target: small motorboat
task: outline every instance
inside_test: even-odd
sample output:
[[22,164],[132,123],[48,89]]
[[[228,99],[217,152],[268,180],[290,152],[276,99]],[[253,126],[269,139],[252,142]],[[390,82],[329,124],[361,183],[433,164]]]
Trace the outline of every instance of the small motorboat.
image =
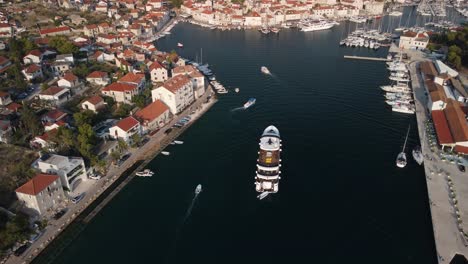
[[250,107],[255,104],[256,100],[255,98],[250,98],[244,105],[244,107],[243,105],[244,109],[246,109]]
[[142,171],[136,173],[136,176],[143,177],[149,177],[153,176],[154,172],[150,171],[152,170],[146,169]]
[[270,29],[272,33],[277,33],[275,34],[279,33],[280,29],[275,27],[274,27]]
[[200,184],[198,184],[195,190],[195,194],[198,195],[201,191],[202,193],[202,185]]
[[412,151],[412,154],[415,161],[420,165],[424,162],[424,158],[422,154],[422,151],[420,146],[416,146]]
[[267,67],[263,66],[261,68],[261,72],[268,75],[271,75],[271,73]]
[[240,90],[239,88],[235,88],[234,90],[237,94]]
[[160,153],[167,156],[170,155],[170,152],[164,151],[163,151]]
[[177,47],[182,48],[184,45],[181,43],[177,43]]
[[176,144],[180,144],[178,145],[185,143],[182,141],[174,140],[173,142]]
[[268,196],[270,193],[268,192],[263,192],[256,197],[260,200],[261,200]]

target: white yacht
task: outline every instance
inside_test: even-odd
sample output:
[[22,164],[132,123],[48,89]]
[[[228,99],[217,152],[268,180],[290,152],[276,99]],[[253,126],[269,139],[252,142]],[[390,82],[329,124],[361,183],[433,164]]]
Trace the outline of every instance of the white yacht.
[[335,24],[324,21],[316,21],[318,22],[313,22],[309,23],[301,28],[301,31],[307,32],[314,31],[324,30],[329,29],[335,26]]
[[424,159],[421,148],[420,146],[417,146],[413,149],[412,154],[412,155],[415,161],[421,166],[424,161]]
[[180,144],[178,145],[185,143],[182,141],[174,140],[173,142],[176,144]]
[[406,144],[408,137],[410,129],[410,127],[408,127],[408,129],[405,140],[404,145],[402,150],[397,156],[396,163],[397,167],[402,168],[404,168],[407,164],[407,160],[405,150]]
[[258,153],[256,177],[255,178],[256,191],[260,193],[277,193],[281,171],[280,170],[281,164],[280,154],[282,150],[281,147],[281,142],[279,130],[274,126],[268,126],[264,131],[260,139],[260,149]]
[[160,153],[167,156],[170,155],[170,152],[164,151],[163,151]]
[[409,87],[408,86],[396,85],[387,85],[385,86],[381,86],[380,88],[385,91],[387,92],[400,93],[411,93],[411,91]]
[[411,104],[397,104],[392,106],[392,111],[402,113],[409,114],[413,114],[415,113],[415,109],[413,105]]
[[403,13],[400,11],[393,11],[388,14],[390,16],[402,16]]

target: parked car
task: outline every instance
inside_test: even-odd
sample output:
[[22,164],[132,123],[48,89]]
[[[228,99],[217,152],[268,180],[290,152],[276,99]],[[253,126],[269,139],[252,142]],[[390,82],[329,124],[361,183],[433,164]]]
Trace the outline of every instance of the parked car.
[[61,218],[67,211],[67,209],[62,209],[53,216],[53,219],[57,220]]
[[165,134],[169,134],[172,130],[171,128],[168,129],[164,131]]
[[132,154],[128,153],[124,155],[119,159],[117,164],[120,166],[122,163],[123,165],[123,161],[124,163],[131,155]]
[[26,243],[26,244],[20,247],[14,251],[14,255],[18,257],[19,256],[27,250],[28,247],[29,249],[30,243]]
[[460,164],[458,164],[457,167],[461,172],[465,172],[465,166]]
[[84,198],[85,194],[86,193],[82,193],[72,199],[71,201],[76,204],[78,203]]
[[101,175],[99,175],[91,174],[89,177],[90,179],[97,180],[101,179]]
[[141,146],[145,145],[148,141],[149,143],[149,139],[150,138],[147,137],[143,138],[143,139],[140,144],[141,144]]

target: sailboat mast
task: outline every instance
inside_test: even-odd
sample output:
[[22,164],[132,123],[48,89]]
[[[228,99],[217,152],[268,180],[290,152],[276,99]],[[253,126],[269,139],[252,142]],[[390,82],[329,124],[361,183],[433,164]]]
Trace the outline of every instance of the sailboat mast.
[[404,152],[406,145],[409,133],[410,129],[410,127],[409,125],[407,132],[404,144],[402,151],[403,152]]

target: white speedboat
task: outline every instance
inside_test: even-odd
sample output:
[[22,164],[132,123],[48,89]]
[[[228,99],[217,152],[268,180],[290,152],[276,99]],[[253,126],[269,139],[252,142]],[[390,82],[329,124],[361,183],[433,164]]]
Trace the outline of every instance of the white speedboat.
[[160,153],[167,156],[170,155],[170,152],[164,151],[163,151]]
[[261,200],[268,196],[270,193],[268,192],[263,192],[256,197],[260,200]]
[[393,11],[389,13],[389,16],[402,16],[403,13],[399,11]]
[[416,146],[412,151],[412,155],[415,161],[421,166],[424,161],[424,159],[421,148],[420,146]]
[[240,90],[239,88],[238,88],[236,88],[234,89],[237,94]]
[[200,184],[198,184],[195,190],[195,194],[198,195],[201,191],[202,193],[202,185]]
[[173,142],[176,144],[180,144],[178,145],[185,143],[182,141],[174,140]]
[[271,75],[271,73],[267,67],[263,66],[261,68],[261,72],[268,75]]
[[180,49],[181,48],[184,46],[182,43],[177,43],[177,45]]
[[255,98],[251,98],[243,105],[244,109],[246,109],[250,107],[255,104],[256,100]]
[[404,145],[402,150],[397,156],[396,163],[397,167],[402,168],[404,168],[407,164],[407,160],[405,152],[405,149],[409,133],[410,129],[410,127],[408,127],[408,129],[405,140]]
[[150,171],[152,170],[146,169],[142,171],[136,173],[136,176],[143,177],[149,177],[153,176],[154,172]]

